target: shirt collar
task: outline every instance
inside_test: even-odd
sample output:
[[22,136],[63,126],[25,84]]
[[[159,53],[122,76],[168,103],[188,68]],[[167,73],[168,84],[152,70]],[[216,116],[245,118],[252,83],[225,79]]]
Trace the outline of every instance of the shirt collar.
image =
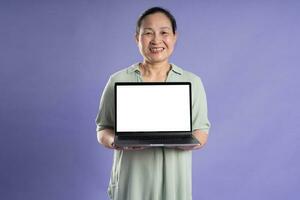
[[179,67],[172,63],[171,62],[172,69],[171,70],[177,74],[182,75],[183,71],[183,69]]
[[127,69],[128,74],[129,73],[131,73],[135,72],[140,73],[139,64],[140,63],[135,63],[137,64],[134,64]]
[[[128,68],[127,72],[130,73],[136,72],[137,73],[141,73],[140,69],[139,68],[139,63],[135,63],[137,64],[134,64]],[[172,71],[179,75],[182,75],[183,71],[183,69],[179,67],[172,63],[171,62],[171,67],[172,67],[171,71]]]

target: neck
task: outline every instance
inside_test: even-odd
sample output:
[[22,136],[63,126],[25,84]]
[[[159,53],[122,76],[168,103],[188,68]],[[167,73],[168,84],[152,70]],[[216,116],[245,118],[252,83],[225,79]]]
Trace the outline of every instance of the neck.
[[144,61],[140,66],[141,72],[142,70],[142,75],[148,77],[166,76],[168,73],[171,67],[169,63],[168,62],[160,63],[148,63]]

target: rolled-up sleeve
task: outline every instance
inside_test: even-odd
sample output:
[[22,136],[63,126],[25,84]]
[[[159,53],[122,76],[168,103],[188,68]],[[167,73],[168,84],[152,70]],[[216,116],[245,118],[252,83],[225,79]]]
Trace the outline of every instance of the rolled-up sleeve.
[[111,78],[110,77],[104,89],[100,100],[100,104],[98,113],[95,121],[97,126],[96,131],[99,131],[107,128],[114,129],[115,116],[114,107],[114,86]]
[[192,91],[193,100],[192,103],[192,129],[194,130],[199,129],[204,132],[209,132],[210,124],[210,123],[208,119],[207,102],[205,90],[201,80],[199,77],[198,77],[193,80],[192,85],[193,90]]

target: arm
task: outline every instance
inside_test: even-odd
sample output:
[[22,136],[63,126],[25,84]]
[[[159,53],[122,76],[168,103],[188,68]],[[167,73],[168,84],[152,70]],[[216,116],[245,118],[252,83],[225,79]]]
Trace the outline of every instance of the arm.
[[194,130],[193,133],[194,137],[200,142],[200,145],[195,147],[195,148],[192,149],[198,149],[204,146],[207,142],[208,137],[208,133],[200,130],[198,129],[196,130]]
[[123,147],[125,148],[118,147],[114,145],[114,130],[112,129],[104,129],[100,131],[97,131],[97,136],[98,142],[104,146],[105,147],[109,149],[124,150],[130,151],[131,150],[142,150],[146,148],[147,147]]
[[208,137],[208,132],[210,127],[210,123],[208,119],[207,112],[207,103],[205,91],[202,83],[199,77],[195,79],[193,79],[192,84],[193,93],[192,114],[192,125],[193,135],[200,143],[199,145],[192,147],[190,147],[182,148],[188,150],[199,149],[205,145],[207,141]]
[[193,134],[194,137],[198,140],[200,144],[195,146],[181,147],[177,147],[178,149],[185,150],[194,150],[202,148],[207,142],[208,137],[208,133],[200,130],[201,129],[197,129],[195,130],[194,130],[192,134]]
[[114,130],[112,129],[104,129],[100,131],[97,131],[97,136],[98,142],[104,146],[105,147],[110,149],[114,149],[114,144],[113,146],[114,140]]

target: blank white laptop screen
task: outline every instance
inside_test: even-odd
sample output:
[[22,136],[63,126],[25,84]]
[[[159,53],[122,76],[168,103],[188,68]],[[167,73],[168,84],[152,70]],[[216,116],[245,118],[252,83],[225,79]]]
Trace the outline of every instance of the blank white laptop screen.
[[188,84],[182,85],[172,85],[165,84],[161,85],[116,85],[117,88],[116,93],[117,97],[116,102],[117,123],[116,132],[148,132],[171,131],[191,131],[190,122],[190,99],[189,86]]

